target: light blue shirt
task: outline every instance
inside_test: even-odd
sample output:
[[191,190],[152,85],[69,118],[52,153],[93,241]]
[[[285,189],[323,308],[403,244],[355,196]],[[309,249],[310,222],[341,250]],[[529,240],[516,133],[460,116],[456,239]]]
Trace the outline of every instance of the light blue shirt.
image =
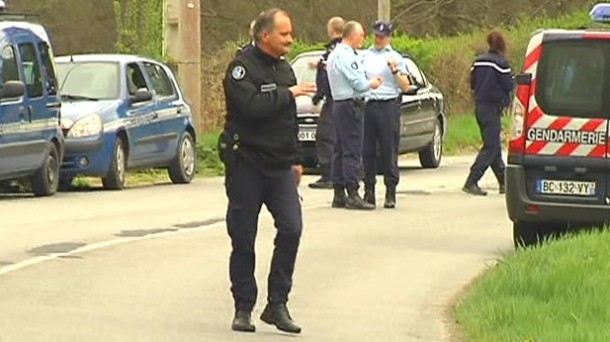
[[328,78],[332,96],[334,100],[341,100],[357,98],[364,98],[365,94],[370,88],[370,82],[366,76],[363,64],[363,56],[358,54],[352,47],[344,43],[339,43],[330,54],[327,63],[327,68]]
[[371,89],[367,94],[367,99],[372,100],[386,100],[400,97],[402,90],[397,80],[395,75],[392,74],[387,62],[394,58],[397,63],[397,69],[402,72],[407,73],[407,68],[403,57],[389,45],[388,45],[382,49],[378,49],[374,46],[370,47],[364,54],[364,65],[366,74],[370,77],[383,77],[383,84],[378,89]]

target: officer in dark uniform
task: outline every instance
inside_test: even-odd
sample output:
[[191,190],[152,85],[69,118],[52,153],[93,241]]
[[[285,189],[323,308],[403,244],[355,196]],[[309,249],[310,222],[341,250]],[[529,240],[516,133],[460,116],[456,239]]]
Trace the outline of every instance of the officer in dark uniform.
[[[391,22],[379,21],[374,24],[374,44],[365,52],[364,65],[367,74],[381,76],[384,80],[382,86],[369,92],[365,113],[364,126],[363,160],[365,175],[365,201],[374,205],[376,204],[375,188],[378,166],[383,172],[386,191],[384,208],[394,208],[396,204],[396,188],[400,178],[398,165],[400,130],[400,108],[402,92],[407,90],[412,83],[412,77],[407,73],[407,69],[402,55],[391,47],[391,36],[393,29]],[[380,165],[377,164],[379,150]]]
[[316,65],[316,81],[317,91],[312,100],[316,106],[324,99],[325,101],[323,105],[317,122],[316,135],[316,151],[318,163],[321,172],[321,176],[316,182],[309,184],[309,188],[320,189],[332,189],[332,182],[330,174],[335,137],[332,116],[332,107],[333,101],[327,74],[326,67],[327,60],[329,55],[338,43],[341,42],[341,37],[344,21],[341,17],[334,17],[328,20],[327,28],[327,32],[330,39],[326,46],[326,50],[319,62]]
[[371,89],[377,89],[383,82],[382,77],[376,77],[370,80],[366,77],[363,65],[363,56],[359,55],[355,49],[360,48],[364,40],[364,31],[360,23],[350,21],[345,24],[342,34],[342,40],[331,53],[328,60],[328,77],[333,99],[333,122],[335,127],[336,139],[332,169],[334,192],[332,207],[362,210],[371,210],[375,208],[373,205],[364,201],[358,192],[359,186],[359,172],[361,164],[363,128],[363,120],[365,104],[365,93]]
[[505,165],[502,158],[501,147],[501,118],[503,110],[510,104],[510,95],[514,87],[511,69],[505,56],[507,48],[505,40],[501,33],[494,31],[487,36],[487,42],[489,46],[489,51],[477,57],[474,62],[471,69],[471,88],[474,92],[476,117],[483,140],[483,145],[478,154],[462,190],[469,194],[485,196],[487,192],[478,187],[478,182],[483,176],[488,167],[492,168],[499,184],[500,193],[504,193],[505,185],[504,179]]
[[228,234],[232,241],[230,268],[231,289],[235,304],[235,314],[232,325],[232,330],[252,332],[256,330],[250,319],[257,297],[257,285],[254,277],[255,259],[255,242],[259,214],[263,203],[273,216],[277,232],[268,283],[267,305],[260,319],[286,332],[298,333],[302,330],[291,318],[286,305],[292,285],[292,278],[302,230],[302,213],[297,187],[303,169],[297,165],[297,126],[295,97],[315,93],[315,84],[296,84],[296,78],[292,69],[282,56],[289,52],[293,40],[291,19],[285,11],[273,9],[263,13],[256,21],[254,27],[255,47],[240,54],[229,64],[224,81],[227,111],[225,127],[219,139],[220,156],[225,165],[225,183],[228,200],[227,221]]

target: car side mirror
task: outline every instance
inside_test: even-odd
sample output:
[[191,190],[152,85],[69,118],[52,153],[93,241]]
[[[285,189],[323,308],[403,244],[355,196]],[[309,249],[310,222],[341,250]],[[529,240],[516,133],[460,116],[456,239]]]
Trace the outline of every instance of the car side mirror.
[[136,91],[136,92],[131,98],[132,103],[137,103],[149,101],[153,99],[152,93],[145,88],[141,88]]
[[0,99],[15,98],[22,97],[25,93],[25,84],[20,81],[7,81],[2,87],[0,91]]
[[532,75],[531,73],[521,73],[515,76],[515,81],[517,85],[531,85]]

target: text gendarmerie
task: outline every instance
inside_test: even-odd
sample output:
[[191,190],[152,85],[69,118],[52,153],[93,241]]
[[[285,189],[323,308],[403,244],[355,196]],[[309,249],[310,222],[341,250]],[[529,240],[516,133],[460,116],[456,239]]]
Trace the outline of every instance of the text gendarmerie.
[[528,140],[533,141],[545,141],[555,143],[573,143],[591,145],[598,145],[606,143],[606,132],[587,131],[569,130],[559,130],[536,128],[530,128],[527,133]]

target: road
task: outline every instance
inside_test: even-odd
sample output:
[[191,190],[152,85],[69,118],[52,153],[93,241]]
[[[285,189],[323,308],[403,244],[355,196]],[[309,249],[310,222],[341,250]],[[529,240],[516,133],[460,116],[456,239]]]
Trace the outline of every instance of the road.
[[[259,282],[259,299],[254,314],[257,334],[231,333],[232,303],[228,288],[228,258],[230,245],[223,220],[226,202],[221,178],[207,178],[186,186],[160,185],[137,187],[118,192],[94,191],[61,193],[52,198],[0,197],[0,341],[20,342],[55,341],[280,341],[288,337],[258,320],[264,303],[274,228],[267,211],[262,213],[257,244],[257,278]],[[457,292],[512,245],[510,225],[505,213],[504,200],[498,193],[493,180],[488,174],[482,184],[492,191],[485,199],[469,196],[460,191],[472,157],[446,158],[440,170],[421,170],[414,159],[403,160],[397,210],[379,209],[371,213],[330,209],[331,191],[308,189],[305,185],[315,178],[307,175],[302,186],[305,226],[289,307],[295,320],[303,326],[302,341],[453,341],[447,322],[446,307]],[[382,203],[382,186],[378,191],[378,201]]]

